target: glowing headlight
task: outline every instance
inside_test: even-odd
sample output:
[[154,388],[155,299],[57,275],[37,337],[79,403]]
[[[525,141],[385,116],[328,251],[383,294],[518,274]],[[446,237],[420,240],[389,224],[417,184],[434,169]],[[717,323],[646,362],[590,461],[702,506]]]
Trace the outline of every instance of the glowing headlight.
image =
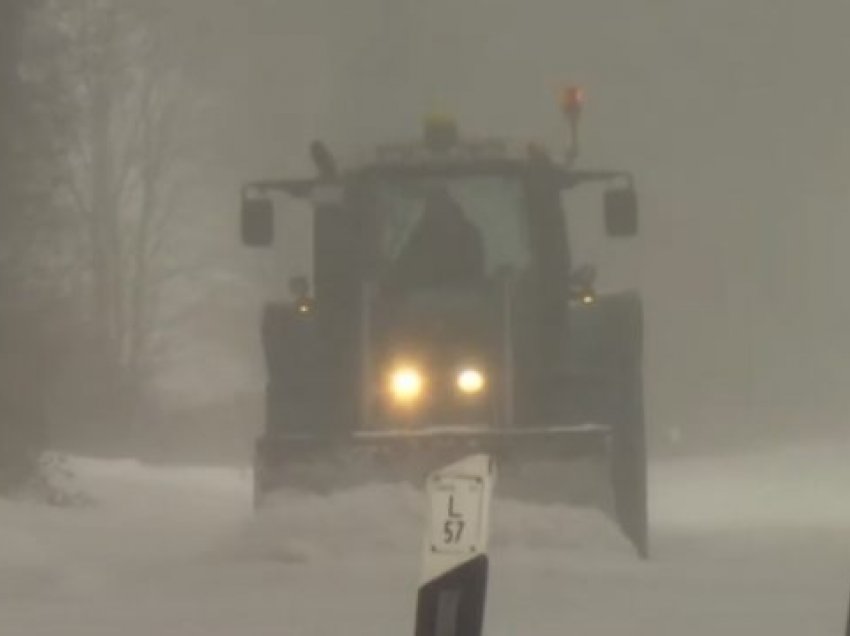
[[484,375],[479,369],[473,368],[465,368],[459,372],[456,378],[456,386],[461,392],[467,395],[472,395],[480,393],[485,388],[486,380]]
[[405,366],[397,368],[390,376],[389,385],[389,389],[391,394],[396,401],[400,403],[413,403],[421,397],[424,387],[424,379],[421,373],[414,367]]

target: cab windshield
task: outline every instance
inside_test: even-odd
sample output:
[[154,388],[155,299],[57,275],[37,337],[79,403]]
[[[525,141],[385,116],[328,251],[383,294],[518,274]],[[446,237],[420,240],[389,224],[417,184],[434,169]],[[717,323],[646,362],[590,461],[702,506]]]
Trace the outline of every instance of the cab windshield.
[[[526,198],[523,183],[519,177],[497,175],[466,175],[455,177],[410,177],[379,180],[375,187],[375,209],[377,217],[380,257],[384,269],[389,270],[403,266],[406,259],[418,248],[434,261],[455,256],[449,253],[452,247],[474,249],[463,245],[460,234],[467,234],[469,243],[473,245],[476,241],[480,243],[482,273],[487,277],[502,269],[523,270],[529,265],[530,259]],[[454,228],[446,227],[441,237],[439,231],[430,233],[430,227],[448,216],[447,208],[452,216],[446,223],[456,223]],[[425,234],[433,239],[424,247]]]

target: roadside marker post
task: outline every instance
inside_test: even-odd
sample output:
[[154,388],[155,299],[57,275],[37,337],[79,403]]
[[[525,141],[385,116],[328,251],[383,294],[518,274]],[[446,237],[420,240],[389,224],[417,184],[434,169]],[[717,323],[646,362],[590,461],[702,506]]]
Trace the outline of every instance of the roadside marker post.
[[486,597],[489,565],[488,552],[490,506],[496,475],[494,462],[489,456],[481,454],[471,456],[428,475],[425,487],[428,503],[423,551],[422,579],[418,593],[415,632],[415,636],[481,636],[482,632]]

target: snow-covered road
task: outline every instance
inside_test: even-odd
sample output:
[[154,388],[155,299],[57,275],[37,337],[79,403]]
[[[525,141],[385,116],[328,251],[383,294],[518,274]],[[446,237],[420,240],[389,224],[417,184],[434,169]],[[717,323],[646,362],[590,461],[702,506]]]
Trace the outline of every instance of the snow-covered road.
[[[59,510],[21,502],[0,502],[0,636],[382,636],[410,634],[418,567],[421,502],[418,492],[400,487],[372,487],[327,498],[287,496],[284,506],[257,520],[250,512],[250,474],[238,470],[153,468],[130,462],[79,460],[73,460],[76,483],[98,501],[93,507]],[[640,563],[606,520],[593,512],[501,502],[496,506],[491,593],[487,622],[490,636],[737,636],[836,636],[843,633],[850,582],[850,439],[730,457],[666,460],[653,467],[654,558]]]

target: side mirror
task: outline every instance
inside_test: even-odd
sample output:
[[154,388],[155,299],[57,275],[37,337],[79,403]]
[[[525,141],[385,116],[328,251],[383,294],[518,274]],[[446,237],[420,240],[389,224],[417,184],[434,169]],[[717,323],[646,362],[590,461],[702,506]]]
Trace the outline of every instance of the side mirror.
[[241,210],[241,235],[243,244],[253,247],[267,247],[273,244],[274,238],[274,205],[270,199],[263,197],[248,197],[243,195]]
[[607,235],[613,237],[631,237],[636,235],[638,231],[638,209],[636,192],[631,186],[606,190],[604,195],[605,219],[605,227]]

